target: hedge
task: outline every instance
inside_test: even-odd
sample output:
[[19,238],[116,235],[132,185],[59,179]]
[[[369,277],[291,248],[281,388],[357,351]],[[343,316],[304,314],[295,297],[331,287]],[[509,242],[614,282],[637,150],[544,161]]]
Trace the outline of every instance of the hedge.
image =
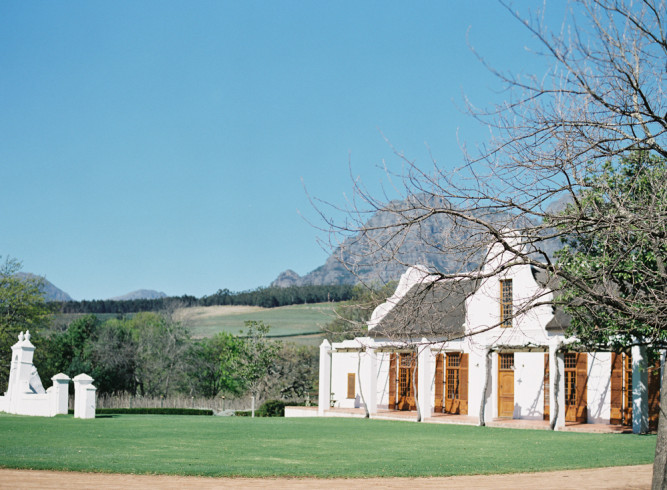
[[[96,415],[111,414],[153,414],[176,415],[201,415],[210,416],[214,415],[213,410],[207,409],[175,408],[99,408],[95,411]],[[68,410],[69,414],[73,414],[74,410]]]

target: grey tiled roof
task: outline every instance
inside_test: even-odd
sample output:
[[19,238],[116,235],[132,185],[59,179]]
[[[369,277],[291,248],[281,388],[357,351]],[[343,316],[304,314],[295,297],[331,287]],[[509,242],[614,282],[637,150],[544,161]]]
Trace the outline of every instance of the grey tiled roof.
[[422,337],[452,339],[460,337],[464,334],[465,310],[465,300],[475,291],[478,281],[471,279],[439,281],[415,285],[406,294],[386,315],[377,326],[369,331],[370,337],[384,337],[416,340]]
[[[562,306],[558,305],[552,305],[552,309],[554,314],[553,318],[547,323],[546,328],[547,331],[564,331],[570,324],[571,316],[565,312]],[[559,284],[560,280],[556,277],[550,276],[544,271],[539,269],[533,268],[532,271],[536,281],[540,286],[552,289],[554,300],[558,300],[561,293],[559,290]]]

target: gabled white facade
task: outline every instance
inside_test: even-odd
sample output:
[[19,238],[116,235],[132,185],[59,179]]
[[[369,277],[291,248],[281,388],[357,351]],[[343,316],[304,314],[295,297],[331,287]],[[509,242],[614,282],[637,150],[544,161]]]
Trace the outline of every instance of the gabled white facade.
[[[608,424],[613,420],[612,399],[619,403],[618,381],[615,381],[616,396],[612,394],[612,352],[567,353],[567,346],[574,340],[565,338],[562,328],[553,325],[554,309],[550,303],[553,293],[537,281],[531,266],[512,262],[513,256],[497,245],[489,250],[485,265],[469,279],[475,281],[475,287],[465,300],[465,318],[460,335],[445,337],[402,338],[389,335],[378,337],[373,333],[413,288],[427,285],[437,280],[422,266],[411,267],[402,277],[394,294],[374,311],[369,322],[369,335],[331,345],[325,340],[320,349],[320,415],[335,415],[329,408],[364,408],[371,418],[380,410],[398,409],[402,395],[417,387],[412,406],[408,396],[403,406],[415,411],[422,420],[449,408],[476,419],[480,425],[501,417],[530,420],[548,420],[552,428],[559,429],[575,417],[578,422]],[[648,428],[648,393],[646,348],[632,347],[632,380],[622,385],[623,393],[631,391],[633,432],[646,432]],[[510,315],[502,322],[502,280],[511,290]],[[408,381],[410,371],[409,362],[417,365],[412,378]],[[448,400],[449,395],[460,397]],[[410,321],[419,324],[419,318]]]

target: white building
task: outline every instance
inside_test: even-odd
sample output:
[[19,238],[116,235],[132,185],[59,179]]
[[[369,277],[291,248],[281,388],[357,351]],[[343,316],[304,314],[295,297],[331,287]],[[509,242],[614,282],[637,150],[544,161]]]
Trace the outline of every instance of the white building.
[[334,415],[337,409],[363,408],[370,418],[387,411],[414,411],[417,418],[422,420],[437,414],[465,415],[481,425],[497,419],[546,420],[556,430],[569,423],[622,424],[632,426],[634,432],[647,432],[650,423],[656,423],[661,369],[651,360],[646,348],[636,346],[624,353],[598,352],[578,352],[567,349],[574,339],[565,338],[564,331],[569,321],[568,316],[548,303],[554,296],[544,279],[544,274],[525,264],[510,265],[512,257],[499,245],[491,248],[480,271],[456,280],[440,280],[419,266],[410,268],[402,277],[393,296],[375,310],[369,323],[368,336],[333,344],[324,341],[320,348],[319,415]]

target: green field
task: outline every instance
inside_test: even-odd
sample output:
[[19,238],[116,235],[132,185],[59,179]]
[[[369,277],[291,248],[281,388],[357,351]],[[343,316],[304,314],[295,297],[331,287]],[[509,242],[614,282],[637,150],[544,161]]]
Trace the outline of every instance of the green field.
[[320,303],[316,304],[303,304],[272,308],[248,307],[201,307],[182,309],[178,313],[183,322],[190,327],[193,337],[210,337],[222,331],[237,334],[244,328],[244,322],[248,320],[261,321],[271,326],[270,336],[307,344],[320,344],[323,338],[320,328],[332,320],[334,304],[329,303]]
[[165,415],[120,415],[88,420],[73,419],[70,415],[47,418],[0,414],[0,467],[8,468],[189,475],[230,476],[399,477],[436,476],[525,472],[653,463],[656,436],[570,433],[355,419],[315,418],[307,419],[169,416]]

